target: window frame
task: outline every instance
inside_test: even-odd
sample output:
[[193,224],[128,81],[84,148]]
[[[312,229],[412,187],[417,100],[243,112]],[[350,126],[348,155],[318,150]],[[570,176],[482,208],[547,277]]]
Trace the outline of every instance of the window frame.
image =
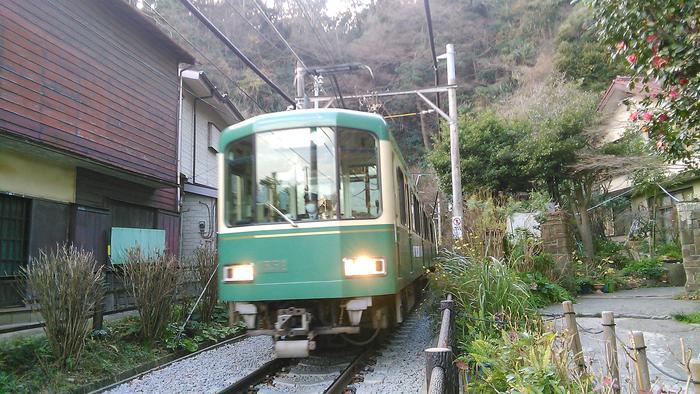
[[[383,158],[381,152],[381,139],[372,131],[365,129],[342,126],[307,126],[310,127],[328,127],[333,129],[336,134],[334,150],[335,157],[336,193],[338,197],[338,205],[336,211],[337,218],[333,219],[328,219],[306,220],[296,223],[327,223],[339,221],[356,221],[379,220],[384,214],[384,199],[382,162]],[[340,178],[340,136],[343,130],[350,130],[363,132],[369,134],[373,139],[375,144],[377,175],[377,185],[379,193],[379,210],[377,216],[368,218],[344,218],[341,216],[342,210],[340,198],[341,179]],[[253,184],[252,196],[253,200],[253,222],[245,224],[231,224],[229,219],[228,206],[224,200],[224,223],[227,228],[241,228],[255,226],[263,226],[284,224],[284,221],[274,222],[256,222],[257,214],[257,191],[258,187],[257,170],[257,136],[262,133],[283,131],[304,128],[304,126],[300,127],[273,129],[249,134],[229,142],[223,152],[225,162],[224,165],[224,174],[218,175],[224,178],[224,196],[225,200],[229,198],[230,192],[230,186],[228,176],[228,165],[226,157],[232,146],[243,139],[252,137],[252,158],[253,174],[252,178]]]

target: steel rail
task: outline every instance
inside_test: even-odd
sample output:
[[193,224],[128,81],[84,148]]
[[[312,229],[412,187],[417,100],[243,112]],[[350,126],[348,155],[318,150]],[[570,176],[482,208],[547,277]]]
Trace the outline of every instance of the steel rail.
[[342,394],[351,382],[356,372],[358,372],[367,358],[374,352],[375,348],[370,343],[348,366],[333,382],[324,392],[330,394]]
[[253,386],[261,381],[267,376],[275,374],[278,371],[287,363],[284,361],[288,359],[275,358],[262,366],[250,374],[225,388],[219,391],[220,394],[241,393],[248,393],[251,386]]

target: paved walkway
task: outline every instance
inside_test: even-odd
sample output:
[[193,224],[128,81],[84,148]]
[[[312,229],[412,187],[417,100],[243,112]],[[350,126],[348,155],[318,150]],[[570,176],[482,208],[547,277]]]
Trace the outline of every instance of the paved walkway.
[[[687,349],[691,349],[694,357],[700,356],[700,325],[681,323],[671,319],[674,314],[700,311],[700,301],[675,300],[674,298],[685,291],[682,287],[669,287],[665,288],[649,288],[621,291],[609,294],[579,296],[574,308],[577,314],[577,321],[583,329],[580,333],[587,363],[596,376],[602,376],[604,368],[604,346],[602,341],[600,311],[613,311],[615,318],[617,335],[629,345],[629,334],[631,330],[643,331],[649,360],[668,372],[678,377],[686,378],[687,374],[679,363],[681,352],[681,338]],[[685,383],[680,383],[662,374],[650,365],[650,374],[652,382],[656,389],[664,388],[668,392],[685,392]],[[624,352],[620,351],[619,356],[623,392],[633,392],[632,387],[634,379],[634,366]],[[542,314],[562,314],[561,305],[553,305],[542,310]],[[561,328],[563,323],[560,318],[556,323],[557,328]]]

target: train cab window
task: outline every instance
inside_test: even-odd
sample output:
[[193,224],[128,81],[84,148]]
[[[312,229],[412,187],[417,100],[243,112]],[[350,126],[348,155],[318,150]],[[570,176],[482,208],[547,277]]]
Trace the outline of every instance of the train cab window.
[[339,141],[338,146],[340,159],[339,172],[339,189],[341,212],[341,219],[353,219],[374,218],[381,215],[381,196],[379,178],[377,139],[371,133],[359,130],[340,128],[339,133]]
[[404,225],[408,225],[407,214],[407,200],[405,178],[403,172],[399,167],[396,171],[397,175],[397,179],[398,199],[397,209],[399,214],[400,223]]
[[253,223],[253,212],[254,208],[253,204],[253,136],[248,136],[241,139],[230,145],[225,154],[226,184],[225,215],[229,225],[238,225]]
[[335,152],[336,138],[335,129],[328,127],[313,127],[307,128],[280,130],[256,134],[256,223],[282,222],[288,219],[294,221],[312,221],[337,219],[338,200],[337,195],[336,156]]

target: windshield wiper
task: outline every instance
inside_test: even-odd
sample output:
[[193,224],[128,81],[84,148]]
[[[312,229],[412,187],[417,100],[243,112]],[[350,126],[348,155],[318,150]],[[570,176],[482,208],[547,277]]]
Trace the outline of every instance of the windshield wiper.
[[272,209],[278,214],[285,219],[288,223],[294,227],[298,227],[298,226],[294,221],[272,204],[269,202],[265,202],[265,206],[266,205]]

